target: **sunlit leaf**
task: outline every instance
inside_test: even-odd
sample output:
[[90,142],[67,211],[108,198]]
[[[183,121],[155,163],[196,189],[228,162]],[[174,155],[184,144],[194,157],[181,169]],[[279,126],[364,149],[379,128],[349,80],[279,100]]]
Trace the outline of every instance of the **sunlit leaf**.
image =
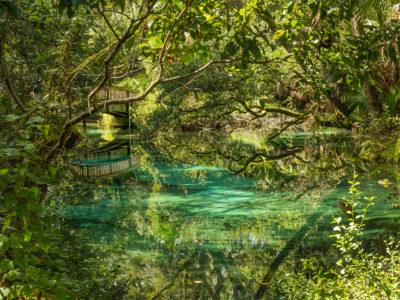
[[286,35],[286,31],[282,29],[280,29],[276,31],[273,36],[273,39],[276,40],[280,39],[285,33]]

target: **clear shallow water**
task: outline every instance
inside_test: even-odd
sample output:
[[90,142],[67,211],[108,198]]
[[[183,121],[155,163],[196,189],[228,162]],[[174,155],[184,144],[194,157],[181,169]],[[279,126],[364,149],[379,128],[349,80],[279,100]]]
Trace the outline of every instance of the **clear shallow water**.
[[[167,293],[171,299],[185,299],[172,293],[188,289],[197,292],[198,282],[213,282],[216,289],[215,276],[224,273],[226,293],[221,292],[226,298],[233,297],[238,281],[244,286],[243,298],[251,298],[257,288],[256,282],[263,277],[271,262],[283,252],[295,252],[295,248],[309,249],[306,251],[324,251],[332,245],[331,233],[333,216],[344,216],[338,205],[339,198],[347,196],[347,181],[353,174],[349,174],[334,185],[315,188],[299,198],[299,192],[286,189],[266,191],[259,189],[257,180],[236,175],[229,171],[214,167],[181,164],[175,165],[156,161],[150,166],[142,167],[134,166],[128,171],[120,175],[99,180],[89,180],[85,178],[67,193],[67,198],[77,204],[63,208],[63,215],[86,240],[90,247],[124,251],[125,265],[136,270],[135,280],[144,284],[133,287],[134,298],[153,296],[174,277],[175,272],[180,273],[184,269],[188,276]],[[400,199],[395,192],[400,171],[392,166],[380,166],[372,168],[360,176],[361,190],[367,195],[373,195],[377,197],[368,215],[366,238],[373,239],[388,231],[395,232],[399,230],[400,209],[395,208]],[[393,183],[390,188],[383,187],[378,181],[387,178]],[[298,139],[302,143],[306,143],[308,135],[303,135]],[[107,158],[117,159],[120,154],[116,151]],[[90,157],[86,161],[91,164],[96,162],[96,158]],[[99,161],[103,161],[106,157],[99,155]],[[326,175],[321,173],[321,184]]]
[[[152,174],[142,171],[125,174],[123,184],[116,181],[107,186],[85,185],[82,189],[91,189],[91,194],[84,202],[88,203],[65,208],[65,218],[75,221],[79,227],[90,228],[92,236],[106,237],[105,232],[96,232],[99,224],[106,224],[110,235],[118,234],[118,230],[131,229],[132,239],[142,239],[147,237],[140,233],[139,224],[132,224],[133,228],[124,228],[124,218],[129,219],[139,214],[145,219],[143,226],[149,226],[150,230],[157,229],[152,233],[148,231],[147,235],[153,234],[161,240],[176,239],[195,242],[205,241],[219,247],[229,246],[230,242],[239,240],[274,248],[294,235],[299,228],[313,215],[327,216],[327,222],[320,224],[309,224],[314,239],[328,239],[329,222],[334,216],[343,215],[338,206],[338,199],[347,196],[347,186],[345,182],[327,190],[313,192],[299,200],[294,199],[298,195],[289,191],[266,192],[257,190],[257,183],[254,179],[233,175],[229,171],[201,166],[156,164]],[[378,175],[375,179],[368,178],[362,189],[366,195],[373,195],[377,197],[369,215],[370,220],[380,223],[396,223],[400,215],[400,210],[393,207],[396,197],[390,194],[392,191],[379,185],[378,180],[383,177]],[[162,232],[162,226],[169,228],[177,234],[170,236]],[[153,213],[168,217],[162,222],[159,217],[152,219]],[[134,179],[149,183],[153,188],[129,179]],[[376,227],[374,231],[384,231],[385,227]]]

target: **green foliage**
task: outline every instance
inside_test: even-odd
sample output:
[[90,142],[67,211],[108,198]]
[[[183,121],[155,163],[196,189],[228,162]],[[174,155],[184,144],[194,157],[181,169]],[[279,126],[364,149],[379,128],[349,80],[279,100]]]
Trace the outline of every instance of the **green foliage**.
[[[63,298],[90,297],[90,291],[103,288],[104,295],[119,298],[123,296],[120,292],[111,293],[114,281],[122,288],[131,283],[128,276],[121,276],[122,261],[114,268],[112,259],[100,272],[100,279],[77,253],[83,249],[71,244],[70,236],[62,230],[62,220],[57,213],[60,203],[48,197],[47,188],[57,181],[59,169],[65,175],[65,149],[76,137],[74,125],[100,108],[95,94],[108,84],[128,88],[137,96],[151,88],[145,96],[132,99],[144,101],[132,107],[131,115],[140,138],[155,147],[164,158],[189,163],[203,155],[202,164],[229,165],[233,171],[260,178],[263,185],[271,188],[272,182],[289,183],[295,189],[294,177],[299,176],[310,181],[320,175],[319,171],[341,161],[332,158],[337,149],[325,147],[325,154],[312,154],[319,159],[314,170],[306,172],[301,162],[306,162],[307,156],[292,156],[290,150],[301,151],[310,145],[278,141],[272,137],[292,128],[303,130],[313,128],[311,123],[321,114],[335,119],[329,124],[344,124],[343,119],[379,125],[376,135],[385,138],[381,132],[398,130],[399,96],[397,73],[399,58],[399,18],[392,1],[282,1],[223,1],[209,0],[205,1],[43,0],[0,0],[0,238],[0,294],[10,298]],[[369,266],[357,240],[361,234],[366,211],[356,217],[357,191],[354,182],[349,214],[352,219],[347,224],[337,221],[337,242],[342,260],[342,269],[332,269],[329,276],[343,279],[342,289],[355,278],[361,278],[357,285],[372,279],[357,272],[369,268],[381,276],[387,271],[375,267],[375,256]],[[383,159],[398,162],[400,157],[400,140],[396,137],[385,142],[367,141],[362,145],[361,157],[370,160]],[[259,134],[268,137],[256,143],[227,133],[242,126],[261,129]],[[153,211],[148,214],[157,237],[177,234]],[[213,138],[202,137],[201,141],[171,134],[175,132],[200,131],[213,131]],[[75,256],[76,265],[85,265],[84,276],[67,264]],[[323,273],[310,262],[306,262],[305,269]],[[397,250],[389,254],[388,265],[397,259]],[[195,280],[196,271],[205,275],[209,270],[197,269],[190,280]],[[140,297],[131,286],[127,292],[133,297]],[[159,85],[149,86],[160,75]],[[66,254],[62,251],[64,243],[70,247]],[[388,282],[380,284],[391,286],[393,278],[389,276]],[[215,62],[203,70],[202,66],[210,61]],[[148,290],[160,284],[152,281]],[[314,285],[307,278],[303,278],[306,284]],[[198,254],[207,262],[206,254]],[[140,268],[129,271],[139,273]],[[164,78],[179,78],[169,81]]]
[[79,9],[80,6],[83,6],[89,9],[93,9],[97,8],[99,4],[104,5],[109,4],[114,5],[123,10],[125,6],[125,0],[95,0],[97,1],[89,0],[58,0],[58,9],[61,14],[65,11],[68,16],[71,17],[75,16],[75,12]]
[[[71,253],[68,239],[60,227],[60,219],[54,199],[46,197],[47,187],[57,182],[59,178],[58,168],[55,164],[46,162],[43,157],[42,152],[46,145],[54,139],[54,126],[45,122],[45,116],[25,114],[21,115],[10,114],[1,118],[0,122],[4,135],[0,145],[0,283],[2,296],[8,299],[40,297],[62,299],[71,299],[75,293],[79,294],[79,281],[75,281],[79,272],[69,265],[76,252]],[[10,122],[15,126],[10,128]],[[37,113],[41,111],[38,106]]]
[[362,245],[363,229],[367,220],[368,210],[373,203],[374,197],[364,197],[359,190],[360,183],[356,180],[358,176],[354,176],[353,180],[349,181],[349,198],[343,200],[347,205],[346,218],[338,217],[334,219],[333,237],[338,251],[333,258],[325,260],[325,265],[322,259],[307,259],[302,261],[302,270],[298,273],[288,273],[273,283],[276,292],[290,299],[396,299],[400,296],[399,277],[398,269],[400,268],[400,243],[393,237],[386,241],[383,254],[366,253]]
[[0,17],[2,17],[4,15],[8,14],[14,17],[18,16],[19,10],[17,4],[10,0],[3,0],[1,1],[0,2]]
[[400,89],[395,89],[397,88],[390,87],[389,91],[388,91],[383,100],[383,101],[387,106],[388,112],[392,115],[393,115],[397,114],[400,102]]

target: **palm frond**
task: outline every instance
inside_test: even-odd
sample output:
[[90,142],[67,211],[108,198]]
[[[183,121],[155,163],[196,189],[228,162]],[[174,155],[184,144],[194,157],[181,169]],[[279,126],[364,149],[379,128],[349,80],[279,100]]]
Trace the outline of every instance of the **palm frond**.
[[400,89],[392,87],[391,86],[388,92],[383,98],[383,102],[385,105],[389,113],[392,114],[392,115],[396,113],[399,107],[400,101]]
[[393,12],[393,7],[396,1],[388,0],[359,0],[356,6],[356,13],[360,15],[365,19],[367,19],[371,21],[375,21],[382,25],[389,19]]
[[368,107],[368,105],[366,97],[364,91],[360,88],[349,94],[346,103],[350,111],[354,111],[359,113],[363,113],[367,111]]

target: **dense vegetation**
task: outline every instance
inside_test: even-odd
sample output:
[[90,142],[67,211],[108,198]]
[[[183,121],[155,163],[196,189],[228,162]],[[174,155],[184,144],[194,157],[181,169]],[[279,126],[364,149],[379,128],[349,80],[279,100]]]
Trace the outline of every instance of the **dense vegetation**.
[[[141,271],[126,262],[134,258],[121,255],[113,260],[104,248],[96,252],[70,230],[61,213],[64,197],[57,197],[77,180],[67,162],[72,150],[93,147],[78,125],[97,114],[109,104],[129,104],[130,125],[140,139],[133,149],[145,161],[151,151],[169,162],[214,165],[228,169],[236,174],[257,179],[261,188],[276,189],[283,186],[300,194],[338,182],[353,172],[356,160],[362,164],[381,162],[399,163],[400,156],[400,4],[395,1],[355,0],[338,1],[328,0],[284,1],[240,0],[208,1],[188,0],[0,0],[0,298],[98,298],[158,298],[164,292],[161,269],[140,288],[134,284]],[[393,299],[400,297],[400,257],[397,238],[393,233],[380,239],[380,247],[366,247],[361,241],[367,210],[360,214],[358,207],[371,205],[360,196],[354,179],[350,186],[351,199],[342,203],[343,222],[338,215],[334,229],[336,249],[328,248],[329,257],[307,253],[301,263],[287,267],[263,278],[261,269],[255,278],[231,278],[231,286],[241,286],[252,297],[318,298]],[[351,146],[337,146],[319,141],[316,145],[295,143],[285,136],[289,132],[317,131],[326,128],[335,128],[336,132],[351,132],[354,136]],[[110,86],[128,90],[127,97],[108,99],[100,97],[101,91]],[[223,289],[218,278],[199,297],[219,299]],[[273,259],[269,253],[262,257],[242,258],[256,268],[258,259]],[[396,190],[393,182],[382,183]],[[213,269],[201,271],[207,274],[217,271]]]

